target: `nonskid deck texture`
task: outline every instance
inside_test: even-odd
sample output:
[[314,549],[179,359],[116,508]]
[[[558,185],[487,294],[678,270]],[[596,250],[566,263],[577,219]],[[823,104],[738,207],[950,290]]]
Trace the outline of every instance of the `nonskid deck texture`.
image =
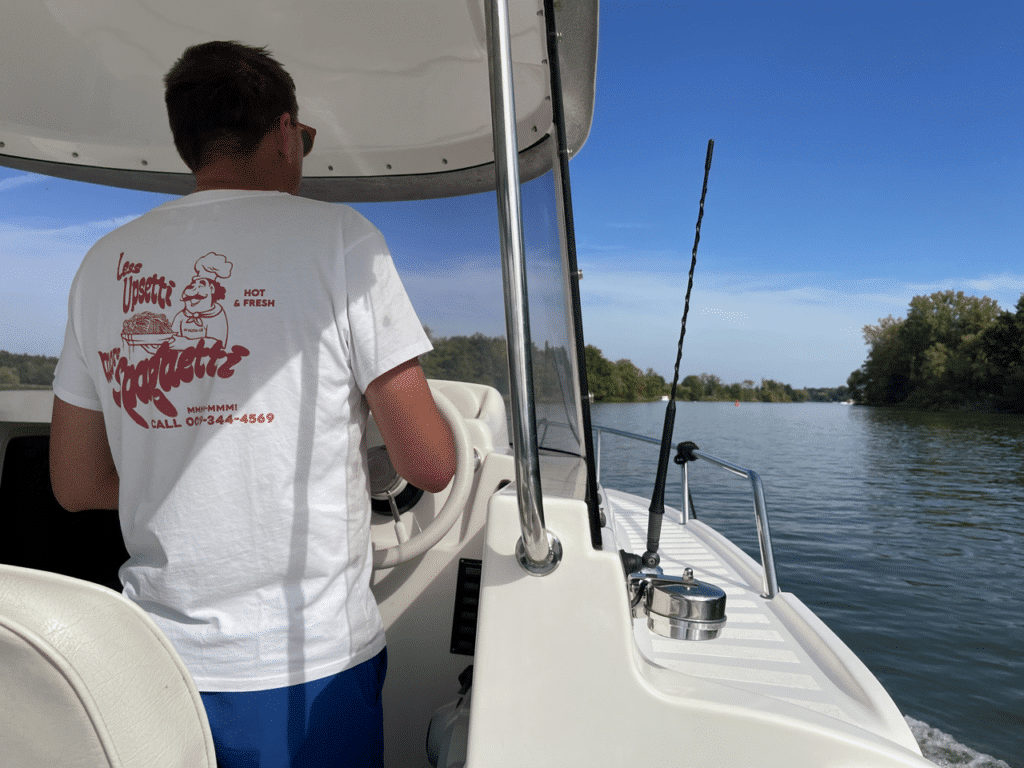
[[[660,541],[661,566],[666,574],[681,575],[685,567],[692,568],[697,579],[714,584],[725,591],[727,623],[719,637],[713,640],[692,641],[664,638],[649,630],[645,618],[634,619],[634,633],[640,654],[664,667],[801,706],[875,733],[886,730],[879,717],[863,699],[862,687],[853,682],[845,668],[838,664],[831,676],[812,656],[796,637],[802,628],[788,628],[781,615],[792,613],[779,596],[770,601],[760,597],[760,582],[752,584],[700,537],[708,530],[694,521],[683,527],[680,512],[667,508]],[[606,497],[611,508],[616,533],[626,539],[619,546],[639,554],[646,550],[647,501],[629,494],[606,490]]]

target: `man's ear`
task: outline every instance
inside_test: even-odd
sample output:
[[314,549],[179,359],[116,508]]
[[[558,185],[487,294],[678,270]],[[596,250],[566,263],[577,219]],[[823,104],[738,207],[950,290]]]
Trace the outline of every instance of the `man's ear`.
[[290,160],[292,160],[291,155],[294,150],[294,142],[292,136],[292,116],[286,112],[279,117],[275,134],[278,151]]

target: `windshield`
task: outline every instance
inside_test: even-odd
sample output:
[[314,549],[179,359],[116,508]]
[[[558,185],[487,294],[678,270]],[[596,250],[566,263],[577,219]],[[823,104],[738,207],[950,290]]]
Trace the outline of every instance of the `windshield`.
[[[431,200],[354,205],[383,232],[413,304],[435,347],[422,360],[427,377],[487,384],[499,390],[508,404],[509,392],[503,288],[496,199],[494,191],[475,195]],[[550,172],[521,186],[527,266],[533,369],[540,447],[583,456],[579,388],[570,320],[571,315],[557,213],[554,175]]]
[[[353,205],[382,231],[419,317],[436,348],[422,359],[429,378],[482,383],[495,387],[508,402],[509,392],[504,305],[496,196],[495,192],[428,200]],[[50,242],[46,228],[6,228],[0,261],[9,267],[4,291],[3,326],[26,339],[25,352],[58,355],[63,339],[67,293],[80,260],[100,235],[175,197],[116,189],[28,174],[9,179],[7,185],[31,184],[76,201],[68,210],[84,209],[75,220],[59,232],[59,245]],[[582,457],[580,399],[566,270],[562,256],[553,173],[548,173],[521,186],[530,309],[533,367],[540,446]],[[12,214],[32,223],[38,220],[38,197],[11,198]],[[95,206],[76,203],[102,199],[112,218],[99,220]],[[39,358],[48,365],[48,374],[21,383],[46,387],[52,375],[52,362]],[[36,259],[34,269],[26,269],[26,255]]]

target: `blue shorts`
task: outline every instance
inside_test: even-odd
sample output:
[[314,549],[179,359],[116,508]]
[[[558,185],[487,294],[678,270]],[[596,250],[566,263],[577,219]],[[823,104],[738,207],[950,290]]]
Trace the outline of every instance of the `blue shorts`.
[[383,719],[381,694],[386,673],[387,657],[385,649],[374,658],[338,674],[304,684],[262,691],[201,693],[210,724],[219,768],[353,768],[365,766],[383,767]]

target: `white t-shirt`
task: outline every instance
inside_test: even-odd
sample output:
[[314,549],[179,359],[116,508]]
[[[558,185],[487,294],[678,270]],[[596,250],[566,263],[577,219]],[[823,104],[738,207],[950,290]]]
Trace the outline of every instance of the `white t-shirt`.
[[385,646],[382,622],[369,587],[372,567],[364,433],[368,409],[362,394],[372,379],[431,348],[397,274],[380,231],[352,209],[275,192],[209,190],[166,203],[104,237],[89,251],[72,285],[66,339],[53,385],[56,396],[73,405],[102,412],[120,482],[119,519],[130,558],[120,570],[124,593],[152,616],[181,654],[201,691],[247,691],[282,687],[325,677],[370,659]]

